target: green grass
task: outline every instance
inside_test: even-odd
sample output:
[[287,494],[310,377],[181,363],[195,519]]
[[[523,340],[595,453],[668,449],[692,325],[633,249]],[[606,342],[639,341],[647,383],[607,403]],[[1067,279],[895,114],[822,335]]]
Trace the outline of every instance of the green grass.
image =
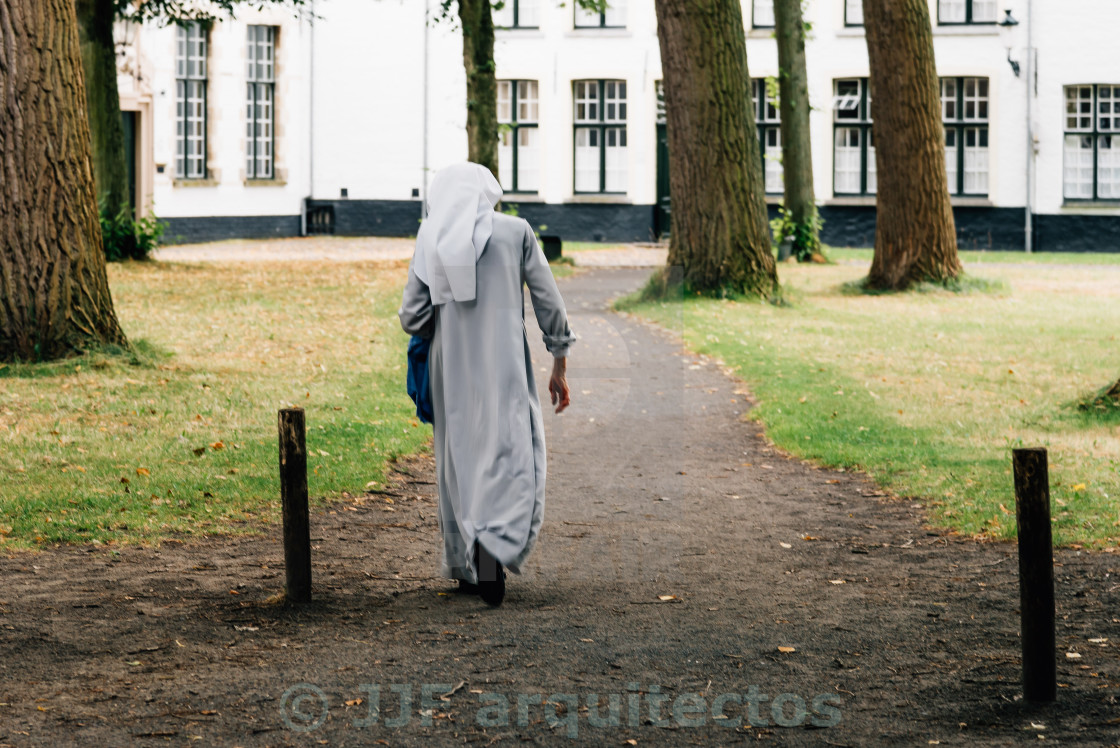
[[569,241],[564,241],[562,247],[563,253],[591,250],[616,249],[625,248],[630,245],[625,243]]
[[[1120,265],[1120,252],[1106,253],[1082,253],[1038,252],[1028,255],[1021,251],[960,251],[961,261],[966,265],[1021,263],[1035,264],[1106,265]],[[847,248],[825,247],[825,255],[836,263],[857,262],[870,264],[874,250],[867,248],[851,249]]]
[[788,452],[826,465],[865,470],[882,486],[903,497],[926,499],[932,523],[967,534],[1000,539],[1014,537],[1015,525],[1010,449],[1021,444],[1049,447],[1056,542],[1075,545],[1114,546],[1120,541],[1120,428],[1114,414],[1080,410],[1077,405],[1120,376],[1120,256],[1105,256],[1108,263],[1092,267],[1067,261],[1085,256],[1035,257],[977,271],[977,260],[965,255],[971,273],[1004,286],[1003,292],[959,294],[946,291],[875,296],[843,294],[842,287],[866,274],[866,265],[782,265],[779,270],[790,306],[692,297],[681,302],[622,302],[623,307],[682,331],[690,348],[722,360],[738,373],[758,402],[750,415],[765,424],[769,438]]
[[147,542],[173,536],[246,531],[278,516],[276,410],[294,404],[307,409],[310,493],[316,497],[334,497],[384,479],[388,459],[421,449],[431,431],[415,421],[413,405],[404,391],[406,339],[396,317],[406,264],[345,264],[300,262],[271,265],[186,265],[127,263],[110,267],[110,280],[120,319],[136,350],[130,353],[107,351],[57,363],[0,367],[0,544],[17,548],[57,542]]
[[569,277],[576,273],[576,269],[570,257],[561,257],[560,260],[549,263],[553,276],[557,279]]

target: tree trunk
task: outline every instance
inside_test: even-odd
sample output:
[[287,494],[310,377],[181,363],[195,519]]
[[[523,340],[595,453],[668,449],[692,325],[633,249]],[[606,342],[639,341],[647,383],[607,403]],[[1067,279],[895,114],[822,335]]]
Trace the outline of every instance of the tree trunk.
[[774,7],[779,66],[780,109],[783,169],[784,173],[784,206],[792,219],[801,229],[794,234],[794,252],[800,259],[807,259],[820,248],[813,180],[810,133],[810,109],[805,52],[805,30],[800,0],[775,0]]
[[74,0],[0,0],[0,223],[0,360],[32,360],[61,358],[100,343],[126,344],[114,312],[107,279],[93,180],[85,94]]
[[91,137],[93,169],[97,194],[105,199],[109,211],[114,214],[130,199],[124,137],[120,108],[115,48],[113,36],[114,0],[76,0],[76,8],[79,25],[82,61],[86,84],[86,101]]
[[681,267],[686,288],[703,293],[742,293],[769,297],[777,287],[776,269],[770,242],[761,160],[750,96],[744,31],[739,0],[655,0],[664,80],[673,214],[668,265]]
[[874,257],[867,285],[872,288],[901,290],[921,281],[945,282],[959,276],[961,270],[947,180],[939,84],[935,65],[931,24],[927,0],[863,0],[871,82],[873,131],[878,178],[877,227]]
[[459,15],[463,36],[463,54],[467,80],[467,114],[468,160],[489,168],[497,178],[498,170],[497,150],[499,137],[497,118],[497,85],[495,75],[494,50],[494,30],[490,0],[459,0]]

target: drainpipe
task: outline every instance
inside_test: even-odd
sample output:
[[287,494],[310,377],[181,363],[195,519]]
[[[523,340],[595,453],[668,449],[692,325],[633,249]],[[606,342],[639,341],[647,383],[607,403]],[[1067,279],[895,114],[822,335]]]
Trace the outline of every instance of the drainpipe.
[[313,199],[314,179],[314,123],[315,101],[314,93],[315,89],[315,0],[310,0],[309,67],[308,148],[308,185],[307,196],[303,201],[301,213],[301,236],[308,236],[307,215],[310,204]]
[[1033,0],[1027,0],[1026,28],[1027,38],[1026,63],[1027,95],[1027,114],[1026,118],[1027,126],[1026,206],[1025,211],[1025,253],[1033,253],[1033,184],[1034,170],[1033,97],[1035,90],[1035,51],[1033,46],[1032,15]]
[[429,164],[429,40],[430,18],[430,0],[425,0],[423,42],[423,67],[422,138],[422,188],[421,197],[422,201],[421,212],[422,217],[427,217],[428,196]]

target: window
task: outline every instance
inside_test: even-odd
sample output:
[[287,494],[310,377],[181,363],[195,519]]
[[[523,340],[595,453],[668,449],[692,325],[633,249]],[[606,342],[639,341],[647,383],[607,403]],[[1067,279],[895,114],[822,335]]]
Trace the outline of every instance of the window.
[[945,129],[946,163],[950,194],[981,196],[988,195],[989,153],[988,149],[989,91],[989,80],[985,78],[941,78],[940,83],[943,121]]
[[619,80],[593,80],[574,82],[575,127],[574,170],[574,190],[578,193],[624,193],[627,189],[627,82]]
[[845,16],[844,20],[845,26],[863,26],[864,24],[862,0],[845,0]]
[[1078,85],[1065,87],[1064,196],[1067,200],[1120,200],[1120,85]]
[[498,84],[498,121],[501,130],[498,155],[500,183],[507,192],[536,192],[539,188],[539,169],[540,159],[538,82],[530,80],[500,80]]
[[752,28],[773,28],[775,25],[774,8],[774,0],[752,0]]
[[534,29],[539,27],[538,10],[538,0],[505,0],[502,9],[493,9],[493,20],[495,28],[530,28]]
[[771,84],[765,79],[752,79],[752,100],[760,143],[760,152],[763,160],[765,193],[782,193],[784,188],[781,142],[780,112],[775,83]]
[[247,161],[246,177],[252,179],[270,179],[274,177],[275,95],[275,44],[276,28],[271,26],[251,25],[248,27],[246,149]]
[[833,191],[835,195],[873,195],[877,190],[877,179],[875,153],[870,112],[871,100],[867,78],[834,80],[834,164]]
[[182,179],[206,179],[207,87],[207,30],[201,23],[195,22],[177,27],[176,46],[176,156],[175,177]]
[[993,24],[997,22],[997,0],[938,0],[938,24]]
[[626,22],[627,0],[608,0],[608,6],[603,13],[583,9],[575,2],[575,28],[625,28]]

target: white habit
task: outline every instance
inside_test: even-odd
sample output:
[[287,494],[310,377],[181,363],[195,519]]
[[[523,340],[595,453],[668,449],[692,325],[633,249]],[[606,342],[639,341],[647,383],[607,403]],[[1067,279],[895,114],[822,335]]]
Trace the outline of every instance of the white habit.
[[434,416],[434,445],[439,496],[439,522],[444,542],[442,575],[477,583],[475,540],[507,568],[517,573],[533,548],[542,523],[545,497],[546,456],[541,407],[537,394],[524,318],[524,289],[527,285],[547,350],[555,357],[565,357],[575,338],[568,324],[563,300],[531,226],[525,220],[493,211],[503,192],[491,173],[480,165],[467,163],[445,168],[434,178],[429,195],[429,217],[421,224],[399,315],[405,333],[432,337],[429,367]]

